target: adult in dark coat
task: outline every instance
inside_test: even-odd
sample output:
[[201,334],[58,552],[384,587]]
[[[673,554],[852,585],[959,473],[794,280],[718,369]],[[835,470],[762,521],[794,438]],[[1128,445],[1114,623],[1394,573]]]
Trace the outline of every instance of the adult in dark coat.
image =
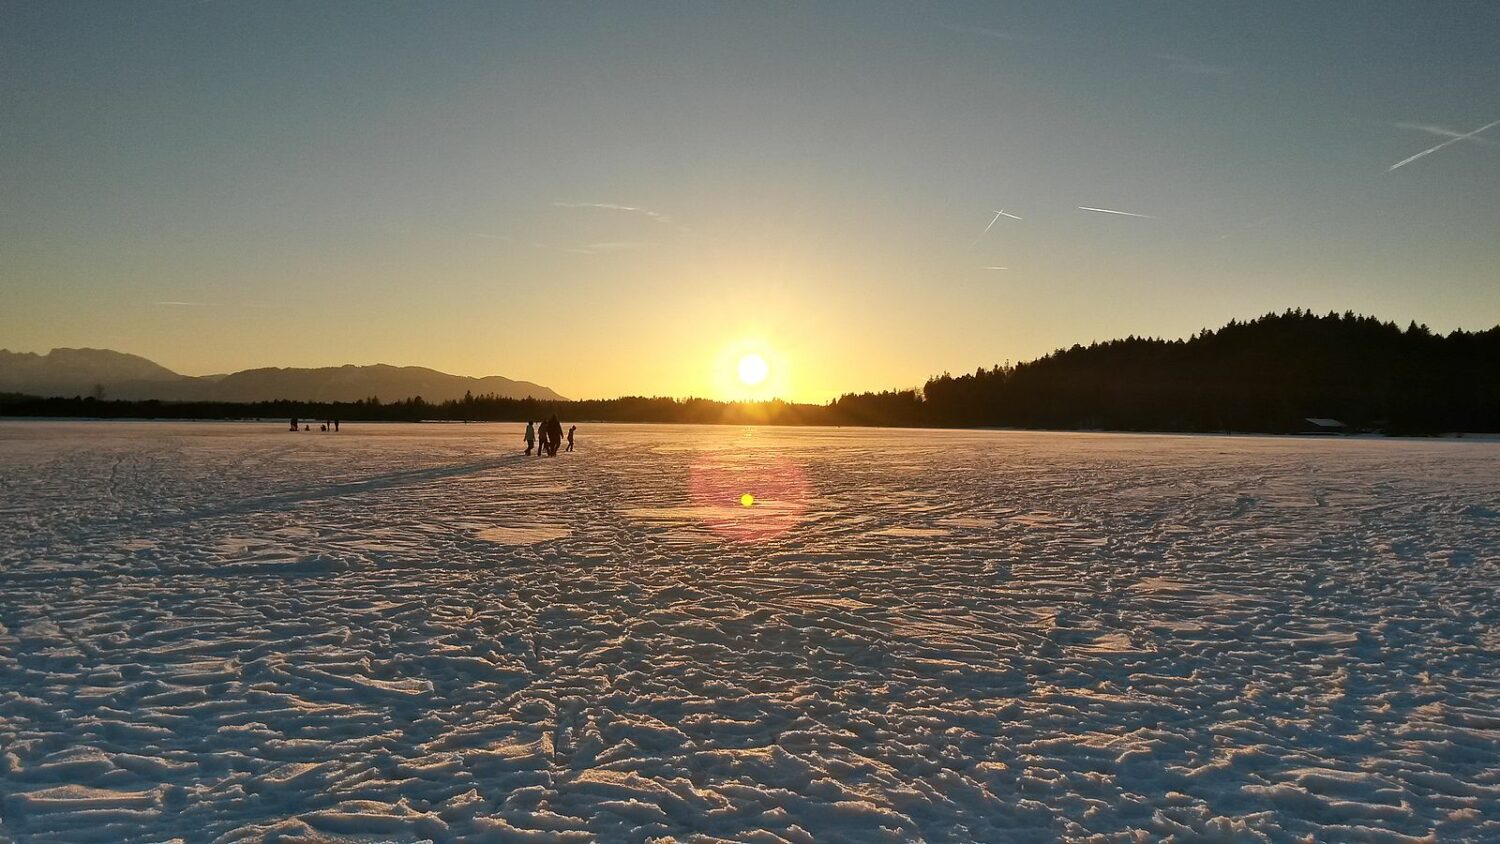
[[552,414],[543,426],[548,456],[556,456],[562,440],[562,427],[556,414]]

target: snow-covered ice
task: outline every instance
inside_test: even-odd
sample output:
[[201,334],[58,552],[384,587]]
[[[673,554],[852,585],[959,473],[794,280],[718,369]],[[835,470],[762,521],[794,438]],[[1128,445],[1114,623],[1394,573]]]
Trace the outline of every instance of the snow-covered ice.
[[578,452],[544,460],[520,456],[520,425],[347,425],[341,434],[286,433],[284,424],[0,422],[0,840],[457,840],[1024,841],[1029,840],[1500,840],[1500,442],[581,425]]

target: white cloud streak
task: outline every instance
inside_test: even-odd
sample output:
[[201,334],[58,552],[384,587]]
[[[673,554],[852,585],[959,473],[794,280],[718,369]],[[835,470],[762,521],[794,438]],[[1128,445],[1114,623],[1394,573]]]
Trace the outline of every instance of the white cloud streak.
[[1150,219],[1157,219],[1157,217],[1150,215],[1117,210],[1096,207],[1082,206],[1076,206],[1079,210],[1132,217]]
[[1275,218],[1271,216],[1265,216],[1255,221],[1219,235],[1216,239],[1221,241],[1226,240],[1238,233],[1252,230],[1261,227],[1265,225]]
[[608,241],[589,244],[583,248],[590,251],[615,251],[639,249],[654,245],[650,242],[646,241]]
[[1411,156],[1388,167],[1385,172],[1391,172],[1451,145],[1461,141],[1473,139],[1478,135],[1500,124],[1500,119],[1467,133],[1456,134],[1444,141],[1430,148]]
[[1180,72],[1198,75],[1215,76],[1231,75],[1232,71],[1226,67],[1207,63],[1191,58],[1173,54],[1162,54],[1156,54],[1156,58],[1168,62],[1170,69]]
[[535,248],[550,251],[582,255],[591,255],[606,252],[615,252],[635,250],[654,246],[655,243],[648,241],[604,241],[591,243],[585,245],[567,246],[538,242],[532,244]]
[[954,32],[965,34],[978,35],[999,40],[1012,41],[1029,41],[1034,40],[1032,37],[986,27],[955,24],[941,24],[942,28]]
[[1003,209],[992,212],[994,215],[985,228],[975,239],[971,245],[971,247],[976,244],[992,229],[995,224],[1002,216],[1014,220],[1022,220],[1019,216],[1007,213]]
[[553,251],[574,254],[592,254],[591,250],[581,247],[575,247],[561,246],[540,242],[534,242],[532,245],[536,248],[549,251]]
[[641,207],[612,203],[588,202],[553,202],[551,206],[560,208],[604,210],[641,214],[657,222],[664,223],[672,223],[672,218],[665,214]]
[[[1419,131],[1440,137],[1456,139],[1460,139],[1466,134],[1448,127],[1437,125],[1406,122],[1397,122],[1390,124],[1397,128]],[[1489,146],[1500,146],[1500,142],[1486,138],[1477,136],[1465,138],[1474,143]]]
[[238,309],[248,308],[257,309],[279,309],[287,306],[280,304],[254,303],[203,302],[185,301],[168,300],[170,301],[158,301],[151,303],[156,306],[191,308],[215,308],[232,307]]

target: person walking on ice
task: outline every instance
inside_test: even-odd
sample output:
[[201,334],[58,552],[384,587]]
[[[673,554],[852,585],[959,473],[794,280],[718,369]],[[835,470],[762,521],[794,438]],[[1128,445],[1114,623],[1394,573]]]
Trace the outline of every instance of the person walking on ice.
[[526,445],[525,455],[530,456],[536,441],[536,431],[533,423],[528,420],[523,437]]
[[543,449],[548,456],[555,457],[561,444],[563,431],[556,414],[552,414],[545,422],[541,423],[539,432]]
[[576,425],[568,427],[567,436],[567,442],[566,451],[570,452],[574,451],[574,433],[576,430]]

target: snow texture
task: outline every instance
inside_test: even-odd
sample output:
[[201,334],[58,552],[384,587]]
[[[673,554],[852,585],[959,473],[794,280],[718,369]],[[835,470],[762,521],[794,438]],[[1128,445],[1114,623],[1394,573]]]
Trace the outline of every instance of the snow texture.
[[583,425],[576,454],[523,458],[519,425],[348,425],[341,434],[287,433],[282,424],[13,422],[0,424],[0,841],[787,841],[1500,840],[1500,444],[1483,442]]

